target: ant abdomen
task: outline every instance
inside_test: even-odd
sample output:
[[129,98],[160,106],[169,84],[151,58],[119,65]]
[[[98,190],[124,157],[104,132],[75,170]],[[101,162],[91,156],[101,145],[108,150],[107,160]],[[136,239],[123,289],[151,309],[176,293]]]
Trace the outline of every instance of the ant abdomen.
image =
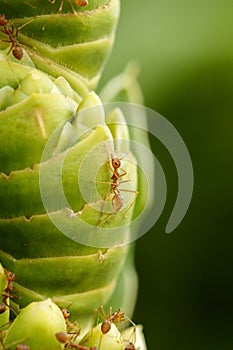
[[101,330],[103,334],[105,334],[109,332],[111,328],[111,322],[109,320],[105,320],[101,325]]
[[14,57],[18,60],[21,60],[23,57],[23,50],[20,46],[16,46],[12,49],[12,53]]

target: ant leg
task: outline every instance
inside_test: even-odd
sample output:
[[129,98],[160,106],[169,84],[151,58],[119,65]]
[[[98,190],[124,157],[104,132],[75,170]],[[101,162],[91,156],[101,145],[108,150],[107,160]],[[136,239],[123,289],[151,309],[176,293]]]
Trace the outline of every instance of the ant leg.
[[[120,168],[118,169],[122,171],[122,173],[118,175],[120,176],[118,177],[122,177],[126,175],[127,175],[127,171],[123,170],[125,169]],[[130,181],[130,180],[129,179],[129,181]]]
[[129,342],[135,344],[136,342],[136,325],[130,318],[125,315],[126,322],[127,320],[130,324],[131,322],[131,324],[133,328],[132,332],[129,338]]
[[97,319],[97,325],[99,322],[99,318],[100,314],[98,309],[96,308],[95,308],[93,313],[92,324],[92,325],[90,333],[86,339],[83,340],[85,341],[81,341],[80,344],[84,344],[89,341],[93,334],[93,330],[95,326],[96,322]]
[[26,26],[31,23],[36,19],[34,18],[31,19],[17,28],[16,31],[16,35],[15,35],[17,39],[18,33],[19,31]]
[[71,0],[68,0],[71,8],[72,8],[74,15],[77,15],[77,11],[75,9]]
[[131,190],[121,189],[121,192],[125,192],[134,193],[135,195],[134,199],[132,200],[130,204],[127,208],[125,212],[124,217],[126,218],[128,211],[131,209],[135,202],[139,193],[138,191]]

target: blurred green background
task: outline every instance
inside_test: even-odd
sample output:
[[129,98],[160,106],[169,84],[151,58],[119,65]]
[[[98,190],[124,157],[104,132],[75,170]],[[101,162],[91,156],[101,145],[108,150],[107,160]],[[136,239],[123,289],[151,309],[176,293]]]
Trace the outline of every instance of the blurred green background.
[[141,65],[140,81],[145,97],[145,105],[164,115],[175,126],[189,149],[194,168],[195,184],[192,202],[186,215],[179,227],[169,235],[165,234],[165,227],[174,204],[177,191],[177,178],[174,164],[165,148],[156,140],[151,140],[154,153],[162,165],[167,178],[168,194],[166,206],[161,217],[153,229],[137,242],[137,266],[140,277],[140,288],[137,306],[134,317],[135,321],[143,324],[149,350],[203,350],[210,349],[233,350],[233,258],[232,219],[230,215],[230,204],[232,204],[232,129],[233,103],[233,0],[150,0],[146,1],[122,0],[122,10],[115,47],[106,67],[100,87],[111,77],[123,70],[127,62],[134,57]]

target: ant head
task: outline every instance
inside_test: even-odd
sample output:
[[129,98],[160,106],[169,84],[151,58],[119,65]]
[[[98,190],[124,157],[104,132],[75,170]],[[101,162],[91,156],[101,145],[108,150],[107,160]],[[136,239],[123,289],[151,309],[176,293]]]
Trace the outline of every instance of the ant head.
[[112,160],[112,165],[114,169],[118,169],[121,165],[121,162],[119,158],[113,156],[113,154],[111,154],[111,160],[112,158],[111,162]]
[[15,273],[12,272],[5,269],[6,277],[7,275],[7,279],[10,283],[10,281],[14,281],[15,277]]
[[68,319],[70,315],[70,311],[68,309],[64,308],[62,310],[63,315],[65,319]]
[[0,14],[0,26],[6,26],[8,22],[8,21],[5,17],[3,13],[1,16]]

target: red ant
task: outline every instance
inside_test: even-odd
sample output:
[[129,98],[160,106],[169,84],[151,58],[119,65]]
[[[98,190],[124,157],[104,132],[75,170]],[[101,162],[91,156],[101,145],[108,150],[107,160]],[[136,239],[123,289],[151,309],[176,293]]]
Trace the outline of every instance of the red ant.
[[[112,153],[111,156],[111,164],[113,173],[111,177],[112,182],[99,182],[97,183],[107,184],[111,185],[111,189],[107,195],[106,194],[106,198],[112,195],[113,195],[112,200],[112,206],[115,211],[115,212],[119,212],[123,206],[124,204],[124,198],[121,193],[121,191],[123,192],[127,192],[134,193],[136,198],[132,201],[127,210],[129,210],[132,206],[135,201],[138,194],[138,192],[133,190],[124,189],[120,189],[119,186],[123,183],[129,182],[131,180],[126,180],[120,181],[120,180],[123,176],[127,175],[127,172],[123,169],[121,167],[121,159],[117,157],[114,157]],[[108,220],[106,219],[113,213],[109,213],[105,219],[104,220],[104,221]],[[100,218],[98,225],[97,226],[103,222]]]
[[0,305],[0,314],[4,313],[6,311],[7,307],[11,307],[7,304],[7,299],[11,297],[12,296],[11,294],[13,290],[13,282],[15,278],[15,273],[12,272],[7,270],[8,269],[4,269],[4,271],[6,275],[8,283],[7,286],[4,291],[2,295],[2,302]]
[[95,309],[95,313],[97,313],[101,318],[105,318],[101,325],[101,330],[102,334],[105,334],[109,332],[111,328],[111,324],[114,324],[112,323],[119,325],[123,322],[125,322],[126,318],[125,314],[119,309],[113,313],[112,312],[112,308],[110,307],[108,315],[106,315],[106,314],[102,305],[100,307],[102,313],[97,309]]
[[64,308],[61,310],[64,317],[67,329],[67,333],[72,336],[72,338],[73,340],[77,338],[80,335],[81,329],[75,322],[73,323],[69,321],[70,313],[70,311],[66,308]]
[[[88,0],[73,0],[77,6],[81,7],[89,5],[88,4]],[[77,15],[77,13],[71,0],[68,0],[69,3],[72,10],[75,15]],[[62,12],[64,1],[65,0],[61,0],[60,5],[58,10],[58,14],[60,12]],[[52,4],[53,4],[57,1],[55,0],[47,0]]]
[[71,341],[71,340],[68,334],[63,332],[57,332],[55,335],[58,341],[61,343],[65,344],[64,346],[65,348],[70,347],[71,349],[86,350],[98,350],[97,347],[92,347],[88,348],[88,347],[77,344]]
[[[99,343],[99,347],[100,349],[101,339],[102,341],[102,336],[106,334],[110,331],[112,324],[115,324],[118,329],[118,331],[122,323],[126,323],[127,321],[131,323],[134,329],[134,334],[136,331],[136,326],[132,320],[126,316],[124,312],[120,309],[114,312],[112,312],[112,307],[109,308],[109,311],[107,316],[106,314],[103,306],[101,304],[100,309],[95,309],[94,314],[94,320],[97,314],[104,320],[101,325],[101,329],[102,335],[100,338]],[[136,349],[127,348],[127,346],[125,350],[134,350]],[[131,345],[132,343],[128,344]]]
[[11,44],[10,50],[9,50],[8,54],[12,51],[13,56],[18,60],[21,60],[23,57],[23,50],[18,44],[17,35],[18,37],[18,30],[20,29],[17,29],[15,35],[14,34],[14,29],[12,24],[11,27],[8,25],[8,21],[4,15],[3,13],[0,17],[0,26],[4,28],[1,31],[9,37],[9,40],[0,40],[3,42],[10,42]]

